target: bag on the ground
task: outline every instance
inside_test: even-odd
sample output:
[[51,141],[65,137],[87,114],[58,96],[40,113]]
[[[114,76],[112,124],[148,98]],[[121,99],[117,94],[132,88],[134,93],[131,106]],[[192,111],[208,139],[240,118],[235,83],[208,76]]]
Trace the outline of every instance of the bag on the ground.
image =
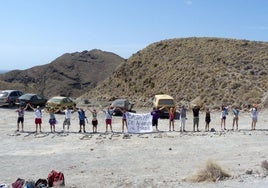
[[35,188],[35,182],[33,181],[25,181],[24,186],[23,184],[23,188]]
[[46,179],[38,179],[35,184],[35,187],[38,188],[42,188],[47,187],[48,183]]
[[47,182],[48,180],[48,185],[49,187],[60,186],[65,186],[65,182],[64,175],[62,172],[58,172],[54,170],[52,170],[48,175]]
[[12,188],[23,188],[23,186],[25,182],[25,180],[20,178],[19,178],[14,182],[12,184]]

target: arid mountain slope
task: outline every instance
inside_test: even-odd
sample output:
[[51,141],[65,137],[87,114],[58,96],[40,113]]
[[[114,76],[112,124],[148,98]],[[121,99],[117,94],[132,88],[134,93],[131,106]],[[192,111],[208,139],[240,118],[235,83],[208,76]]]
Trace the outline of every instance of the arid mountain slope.
[[118,67],[112,75],[94,89],[82,96],[82,98],[89,98],[99,96],[108,99],[112,97],[127,97],[137,102],[141,101],[146,102],[155,94],[165,93],[173,96],[179,104],[189,102],[199,97],[205,106],[214,107],[222,105],[237,105],[243,108],[253,103],[260,103],[267,105],[268,77],[268,43],[243,40],[226,39],[216,38],[184,38],[180,39],[163,40],[150,45],[144,49],[139,51]]
[[0,75],[1,84],[0,89],[11,89],[13,88],[20,89],[25,92],[36,92],[48,97],[56,95],[64,95],[74,97],[80,96],[81,95],[93,88],[99,83],[111,75],[114,70],[120,63],[125,61],[124,59],[115,54],[109,52],[105,52],[100,50],[93,50],[91,51],[87,51],[72,53],[67,53],[59,57],[50,63],[42,66],[38,66],[25,70],[16,70]]

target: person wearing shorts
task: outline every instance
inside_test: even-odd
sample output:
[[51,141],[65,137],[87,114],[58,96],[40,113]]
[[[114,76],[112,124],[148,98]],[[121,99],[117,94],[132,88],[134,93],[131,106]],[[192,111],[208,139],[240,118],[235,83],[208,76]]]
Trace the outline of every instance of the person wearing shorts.
[[71,114],[74,113],[74,110],[72,110],[67,107],[62,111],[65,115],[65,118],[63,124],[63,132],[65,132],[65,127],[67,124],[67,130],[69,133],[69,129],[71,124]]
[[37,108],[32,107],[29,103],[29,106],[34,112],[35,119],[36,131],[37,134],[38,128],[39,126],[39,131],[42,132],[41,128],[42,122],[42,112],[39,106],[35,107]]
[[19,126],[21,123],[21,130],[23,133],[24,129],[24,113],[27,108],[28,108],[28,103],[25,107],[21,106],[14,112],[17,112],[18,113],[17,126],[17,131],[19,131]]
[[236,125],[236,130],[238,130],[238,121],[239,117],[238,119],[239,111],[239,109],[235,106],[236,107],[232,108],[233,116],[233,121],[232,130],[234,130],[234,126]]
[[90,108],[87,109],[91,112],[92,116],[92,123],[93,133],[97,133],[97,127],[98,123],[97,116],[98,113],[96,109],[91,110]]
[[109,106],[108,108],[103,110],[103,111],[105,114],[106,131],[107,133],[108,131],[108,126],[110,126],[111,133],[112,131],[113,133],[112,124],[112,115],[114,112],[114,111],[113,107]]
[[86,133],[85,127],[85,123],[86,119],[85,112],[83,109],[84,108],[80,108],[78,111],[79,119],[79,124],[80,128],[78,132],[80,133],[82,130],[83,127],[83,132]]
[[252,121],[251,126],[251,130],[255,130],[256,128],[256,124],[258,119],[258,115],[257,104],[253,104],[252,108],[250,110]]
[[226,130],[226,117],[228,114],[228,108],[223,106],[221,108],[221,117],[220,115],[221,121],[221,130]]

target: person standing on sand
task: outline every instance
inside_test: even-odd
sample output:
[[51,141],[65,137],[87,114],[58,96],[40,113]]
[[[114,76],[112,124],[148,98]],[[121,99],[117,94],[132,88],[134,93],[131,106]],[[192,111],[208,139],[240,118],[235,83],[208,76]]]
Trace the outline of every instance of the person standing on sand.
[[17,130],[15,131],[19,132],[19,126],[21,123],[21,131],[24,132],[24,113],[27,108],[28,108],[28,103],[25,107],[21,106],[14,112],[17,112],[18,113],[17,126]]
[[234,126],[236,125],[236,130],[238,130],[238,121],[239,117],[238,119],[239,111],[239,110],[237,106],[236,105],[233,109],[232,107],[233,117],[233,121],[232,130],[234,130]]
[[175,116],[176,108],[170,108],[169,111],[169,131],[171,131],[171,127],[173,131],[175,131],[174,126]]
[[122,110],[119,106],[117,109],[119,109],[121,111],[122,115],[122,133],[124,133],[124,130],[125,126],[127,130],[128,129],[127,124],[126,118],[126,114],[127,112],[125,108],[122,108]]
[[200,107],[196,105],[195,104],[193,110],[192,108],[193,114],[193,130],[195,133],[195,126],[196,128],[196,129],[199,133],[199,115]]
[[39,126],[39,130],[41,134],[42,131],[41,129],[42,121],[42,112],[40,108],[40,106],[35,107],[37,108],[32,107],[29,103],[29,107],[34,111],[35,118],[36,130],[36,134]]
[[112,116],[114,112],[114,111],[113,107],[109,106],[108,108],[103,110],[103,111],[105,114],[106,131],[107,134],[108,130],[108,126],[110,126],[110,129],[113,134],[112,123]]
[[78,132],[81,133],[83,127],[83,132],[86,133],[85,126],[85,122],[87,119],[86,115],[85,117],[85,112],[83,108],[80,108],[78,111],[79,120],[79,124],[80,128]]
[[205,114],[205,131],[209,131],[209,127],[211,120],[210,112],[209,108],[207,108]]
[[158,109],[155,107],[154,106],[152,112],[151,110],[152,120],[152,126],[155,126],[156,127],[156,131],[159,131],[158,126],[158,122],[160,110],[161,110],[167,107],[163,106],[162,108]]
[[256,129],[256,125],[258,117],[258,113],[257,104],[253,104],[251,109],[249,110],[251,114],[252,121],[251,126],[251,130],[255,130]]
[[[221,130],[227,130],[226,129],[226,117],[228,114],[228,108],[223,106],[221,108],[221,117],[220,115],[221,121]],[[223,128],[224,126],[224,129]]]
[[180,117],[181,121],[180,132],[186,132],[185,127],[187,117],[186,116],[186,112],[187,110],[183,104],[180,110]]
[[55,113],[56,113],[61,109],[57,110],[53,109],[55,108],[45,108],[45,110],[48,114],[49,112],[49,121],[51,133],[55,133],[55,128],[56,120]]
[[186,112],[187,110],[185,106],[183,105],[180,110],[180,118],[181,122],[180,131],[182,132],[186,132],[185,127],[187,117],[186,116]]
[[87,109],[91,112],[92,116],[92,119],[93,133],[97,133],[97,127],[98,123],[97,116],[98,113],[96,109],[91,110],[90,108]]
[[65,114],[65,118],[63,124],[63,132],[65,132],[65,127],[67,124],[67,130],[69,133],[69,129],[71,124],[71,114],[75,112],[75,108],[74,106],[72,111],[71,109],[67,107],[63,110],[60,110]]

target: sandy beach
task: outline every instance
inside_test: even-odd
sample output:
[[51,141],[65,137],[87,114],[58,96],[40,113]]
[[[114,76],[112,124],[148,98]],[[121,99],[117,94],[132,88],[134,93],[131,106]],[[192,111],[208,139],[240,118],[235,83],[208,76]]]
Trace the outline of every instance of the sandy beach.
[[[72,117],[70,132],[62,133],[63,114],[56,114],[57,122],[56,133],[50,133],[50,128],[48,123],[49,115],[44,112],[43,116],[42,133],[35,134],[34,111],[25,111],[24,132],[15,132],[16,128],[17,114],[14,109],[0,108],[0,115],[1,119],[0,130],[1,137],[0,158],[1,164],[0,183],[10,184],[18,178],[35,181],[40,178],[47,178],[48,173],[53,169],[64,173],[66,186],[79,188],[100,187],[218,187],[268,187],[268,173],[261,167],[261,163],[268,158],[268,111],[264,110],[259,113],[259,120],[255,131],[250,130],[251,119],[249,113],[241,112],[239,119],[239,130],[231,131],[232,115],[227,116],[227,131],[220,131],[220,112],[213,112],[210,128],[215,128],[217,132],[205,132],[204,111],[200,116],[200,132],[192,132],[192,111],[187,111],[186,133],[179,133],[180,120],[175,121],[175,131],[168,132],[168,119],[159,119],[159,131],[146,134],[121,134],[121,117],[113,117],[113,125],[114,133],[105,133],[104,113],[99,111],[98,118],[99,122],[98,133],[93,134],[91,123],[86,125],[86,133],[78,133],[78,116],[75,112]],[[186,180],[189,176],[205,166],[206,160],[213,160],[232,175],[224,181],[194,183]],[[151,109],[137,109],[137,113],[146,113]],[[87,116],[91,122],[90,112],[86,111]]]

